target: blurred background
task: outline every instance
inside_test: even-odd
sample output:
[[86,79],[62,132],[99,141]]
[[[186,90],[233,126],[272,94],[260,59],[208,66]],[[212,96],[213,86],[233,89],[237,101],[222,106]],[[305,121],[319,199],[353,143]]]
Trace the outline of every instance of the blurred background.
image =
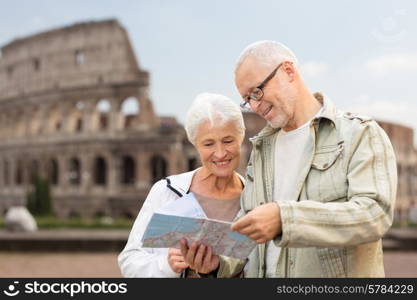
[[[390,136],[396,152],[399,180],[394,225],[384,239],[386,274],[390,277],[417,277],[417,117],[417,93],[414,87],[417,77],[417,1],[368,1],[354,4],[350,1],[237,1],[155,1],[101,0],[60,2],[45,0],[35,1],[5,0],[1,2],[0,23],[0,277],[118,277],[117,256],[124,246],[134,220],[152,184],[165,176],[195,169],[199,164],[198,154],[187,140],[183,126],[186,110],[199,92],[214,92],[224,94],[239,102],[239,96],[234,86],[233,68],[239,54],[249,43],[265,39],[280,41],[290,47],[298,57],[303,75],[312,92],[323,92],[342,110],[374,117]],[[245,113],[246,133],[240,170],[243,174],[250,150],[247,138],[256,134],[264,123],[252,113]]]

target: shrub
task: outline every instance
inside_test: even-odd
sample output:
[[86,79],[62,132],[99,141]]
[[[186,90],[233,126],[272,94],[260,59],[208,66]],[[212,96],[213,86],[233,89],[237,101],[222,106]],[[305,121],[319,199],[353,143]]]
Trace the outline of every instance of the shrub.
[[28,209],[33,215],[38,216],[47,216],[52,215],[52,208],[50,190],[48,182],[44,179],[38,176],[34,176],[31,190],[28,194],[27,199],[27,205]]

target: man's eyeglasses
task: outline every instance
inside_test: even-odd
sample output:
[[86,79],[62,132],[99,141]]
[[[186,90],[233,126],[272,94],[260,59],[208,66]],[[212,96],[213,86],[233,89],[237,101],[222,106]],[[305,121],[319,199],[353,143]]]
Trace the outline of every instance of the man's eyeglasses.
[[240,103],[240,107],[243,108],[248,109],[250,101],[260,101],[262,98],[264,94],[263,89],[269,81],[273,78],[280,67],[283,63],[280,63],[269,75],[261,84],[251,90],[248,95],[243,97],[243,101]]

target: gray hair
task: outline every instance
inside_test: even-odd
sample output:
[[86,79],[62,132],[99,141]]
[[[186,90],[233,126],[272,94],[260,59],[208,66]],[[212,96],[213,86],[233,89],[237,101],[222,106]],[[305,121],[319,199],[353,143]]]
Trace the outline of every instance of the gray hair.
[[242,113],[238,105],[234,101],[227,97],[219,94],[207,93],[200,93],[195,99],[186,116],[185,129],[189,140],[194,146],[196,141],[198,126],[206,121],[209,121],[211,125],[216,124],[222,125],[228,122],[233,122],[238,130],[239,136],[243,140],[245,133],[245,127]]
[[251,57],[255,58],[260,64],[267,67],[271,66],[275,66],[282,62],[286,61],[293,62],[294,66],[298,66],[298,61],[296,57],[292,51],[286,46],[280,43],[274,41],[268,40],[263,40],[251,44],[246,47],[241,53],[236,64],[235,74],[239,68],[242,64],[246,58]]

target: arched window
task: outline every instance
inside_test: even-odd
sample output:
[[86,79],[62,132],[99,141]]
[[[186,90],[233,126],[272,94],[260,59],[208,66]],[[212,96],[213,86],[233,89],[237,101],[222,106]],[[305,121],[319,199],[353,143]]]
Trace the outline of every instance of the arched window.
[[21,160],[19,160],[18,162],[17,160],[16,173],[16,179],[15,181],[16,185],[21,185],[23,182],[23,164]]
[[53,158],[50,162],[48,176],[49,182],[53,185],[57,185],[59,181],[59,167],[57,161],[54,159]]
[[133,97],[128,97],[128,98],[124,100],[121,106],[121,111],[124,116],[124,122],[123,126],[124,128],[128,128],[132,127],[135,116],[139,115],[140,109],[140,104],[137,98]]
[[34,160],[32,160],[30,164],[29,172],[30,178],[30,182],[33,183],[34,183],[35,179],[39,174],[39,165],[38,161]]
[[75,64],[77,65],[81,65],[85,63],[85,58],[84,51],[79,49],[75,51]]
[[49,132],[54,133],[61,130],[62,126],[62,114],[59,106],[58,105],[52,106],[48,112],[48,128]]
[[152,157],[151,161],[152,181],[154,183],[163,178],[166,177],[167,173],[167,164],[166,160],[162,157],[158,155]]
[[78,118],[77,118],[76,122],[75,131],[77,132],[81,132],[83,128],[83,121],[81,117],[80,117]]
[[130,156],[123,156],[122,161],[122,166],[121,175],[122,173],[121,182],[123,184],[134,184],[135,180],[136,174],[135,175],[136,165],[134,159]]
[[79,133],[83,131],[84,127],[84,123],[83,116],[86,105],[84,101],[80,100],[71,104],[72,106],[69,112],[68,111],[69,127],[70,132],[75,133]]
[[100,130],[104,130],[108,128],[109,126],[109,113],[111,109],[111,105],[109,101],[106,99],[101,99],[97,104],[96,109],[98,112],[98,129]]
[[9,185],[10,181],[9,180],[9,162],[6,160],[4,160],[3,166],[4,170],[3,168],[4,183],[6,186]]
[[195,158],[191,158],[189,159],[188,160],[188,170],[191,171],[195,169],[196,169],[197,165],[197,159]]
[[79,185],[81,182],[81,166],[80,161],[76,158],[72,158],[70,161],[69,176],[69,180],[70,184],[75,185]]
[[97,104],[96,108],[97,110],[98,111],[102,113],[106,113],[110,112],[111,108],[111,106],[109,100],[105,99],[101,99]]
[[106,185],[107,173],[107,165],[105,159],[102,157],[98,157],[95,159],[94,168],[94,181],[96,185]]

